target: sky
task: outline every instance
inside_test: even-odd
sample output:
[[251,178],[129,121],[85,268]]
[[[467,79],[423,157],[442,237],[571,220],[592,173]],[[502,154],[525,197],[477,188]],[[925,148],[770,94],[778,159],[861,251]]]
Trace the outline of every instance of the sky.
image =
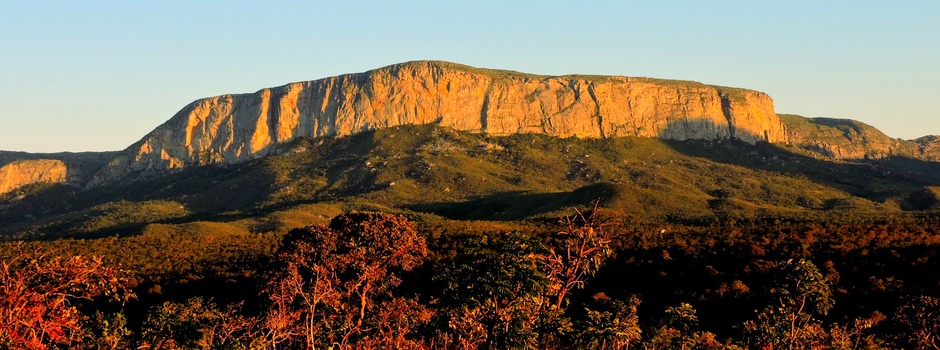
[[854,119],[873,125],[893,137],[910,139],[940,131],[940,1],[614,1],[327,1],[20,1],[0,0],[0,150],[39,152],[120,150],[137,141],[194,99],[224,94],[253,92],[266,87],[362,71],[411,60],[444,60],[475,66],[550,75],[581,74],[636,76],[687,80],[766,91],[774,100],[777,112]]

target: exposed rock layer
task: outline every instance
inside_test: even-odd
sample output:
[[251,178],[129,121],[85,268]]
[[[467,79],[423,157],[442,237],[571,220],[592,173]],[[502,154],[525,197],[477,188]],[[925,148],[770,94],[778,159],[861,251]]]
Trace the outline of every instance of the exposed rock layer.
[[468,67],[445,62],[419,61],[390,66],[363,73],[346,75],[264,89],[252,94],[226,95],[197,100],[184,108],[168,121],[125,150],[96,175],[90,185],[98,185],[141,171],[176,169],[196,164],[237,163],[271,154],[277,144],[297,138],[350,134],[372,129],[408,124],[434,123],[459,130],[500,135],[516,133],[540,133],[557,136],[598,137],[639,136],[672,139],[737,139],[752,143],[758,141],[787,142],[787,133],[774,111],[772,99],[762,92],[706,85],[694,82],[619,77],[571,76],[550,77]]
[[42,159],[37,160],[22,160],[9,163],[0,167],[0,194],[9,192],[23,186],[39,183],[61,183],[67,181],[68,170],[65,164],[61,160]]
[[[10,151],[0,151],[0,167],[11,166],[5,176],[0,176],[0,188],[4,189],[1,193],[10,191],[19,187],[39,182],[50,182],[59,183],[63,182],[68,185],[77,186],[84,186],[99,169],[117,156],[119,152],[89,152],[33,153]],[[65,168],[65,178],[61,179],[62,166]],[[13,163],[20,163],[20,165],[12,166]],[[22,179],[34,179],[27,181]],[[51,172],[47,174],[42,171]]]

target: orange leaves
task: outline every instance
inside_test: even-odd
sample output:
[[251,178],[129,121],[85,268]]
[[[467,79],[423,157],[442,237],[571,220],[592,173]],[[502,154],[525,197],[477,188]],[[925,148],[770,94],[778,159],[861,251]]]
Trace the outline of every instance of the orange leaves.
[[405,337],[417,324],[426,323],[430,316],[427,310],[417,303],[396,298],[391,291],[401,282],[399,275],[420,265],[428,252],[424,238],[417,235],[415,224],[401,216],[371,213],[344,214],[333,219],[328,227],[314,226],[292,230],[285,238],[278,255],[279,266],[277,272],[268,285],[266,293],[270,305],[264,322],[267,326],[267,336],[269,343],[283,343],[293,346],[315,348],[323,344],[332,344],[344,349],[357,343],[361,346],[391,342],[404,347],[412,347]]
[[124,287],[122,272],[117,268],[104,265],[100,259],[77,256],[69,258],[54,256],[50,253],[26,251],[16,245],[17,253],[14,257],[0,264],[0,339],[8,339],[2,345],[18,348],[35,349],[45,349],[55,344],[67,345],[76,341],[81,337],[86,317],[78,310],[77,303],[101,296],[124,302],[133,295]]
[[573,289],[582,288],[587,278],[593,276],[612,252],[611,244],[616,234],[615,224],[600,216],[599,209],[600,201],[595,201],[593,209],[589,215],[577,210],[575,217],[566,217],[563,221],[566,229],[558,233],[562,243],[562,247],[555,249],[547,249],[548,253],[542,253],[540,257],[552,282],[548,289],[554,294],[554,307],[561,309],[565,298]]

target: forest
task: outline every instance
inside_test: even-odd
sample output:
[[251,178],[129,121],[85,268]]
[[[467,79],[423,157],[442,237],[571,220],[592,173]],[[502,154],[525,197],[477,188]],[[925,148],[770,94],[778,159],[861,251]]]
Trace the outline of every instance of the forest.
[[931,211],[896,214],[838,214],[719,217],[654,222],[630,215],[625,210],[603,209],[596,204],[570,209],[568,216],[512,222],[455,221],[373,212],[339,214],[324,224],[296,228],[285,234],[240,234],[223,232],[189,237],[169,229],[136,236],[3,242],[0,270],[0,347],[15,349],[529,349],[927,349],[940,347],[940,286],[937,282],[940,214]]

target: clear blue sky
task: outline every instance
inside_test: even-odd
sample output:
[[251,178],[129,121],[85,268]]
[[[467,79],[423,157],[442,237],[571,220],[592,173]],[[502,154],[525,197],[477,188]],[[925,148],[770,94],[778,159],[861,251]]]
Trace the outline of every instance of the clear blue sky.
[[0,10],[0,149],[42,152],[122,149],[136,141],[194,99],[227,93],[253,92],[261,88],[365,70],[414,59],[440,59],[476,66],[545,74],[601,74],[682,79],[761,90],[773,96],[778,112],[857,119],[875,126],[894,137],[909,138],[940,133],[940,1],[587,1],[474,1],[455,4],[445,1],[332,1],[326,2],[198,1],[35,1],[3,1]]

